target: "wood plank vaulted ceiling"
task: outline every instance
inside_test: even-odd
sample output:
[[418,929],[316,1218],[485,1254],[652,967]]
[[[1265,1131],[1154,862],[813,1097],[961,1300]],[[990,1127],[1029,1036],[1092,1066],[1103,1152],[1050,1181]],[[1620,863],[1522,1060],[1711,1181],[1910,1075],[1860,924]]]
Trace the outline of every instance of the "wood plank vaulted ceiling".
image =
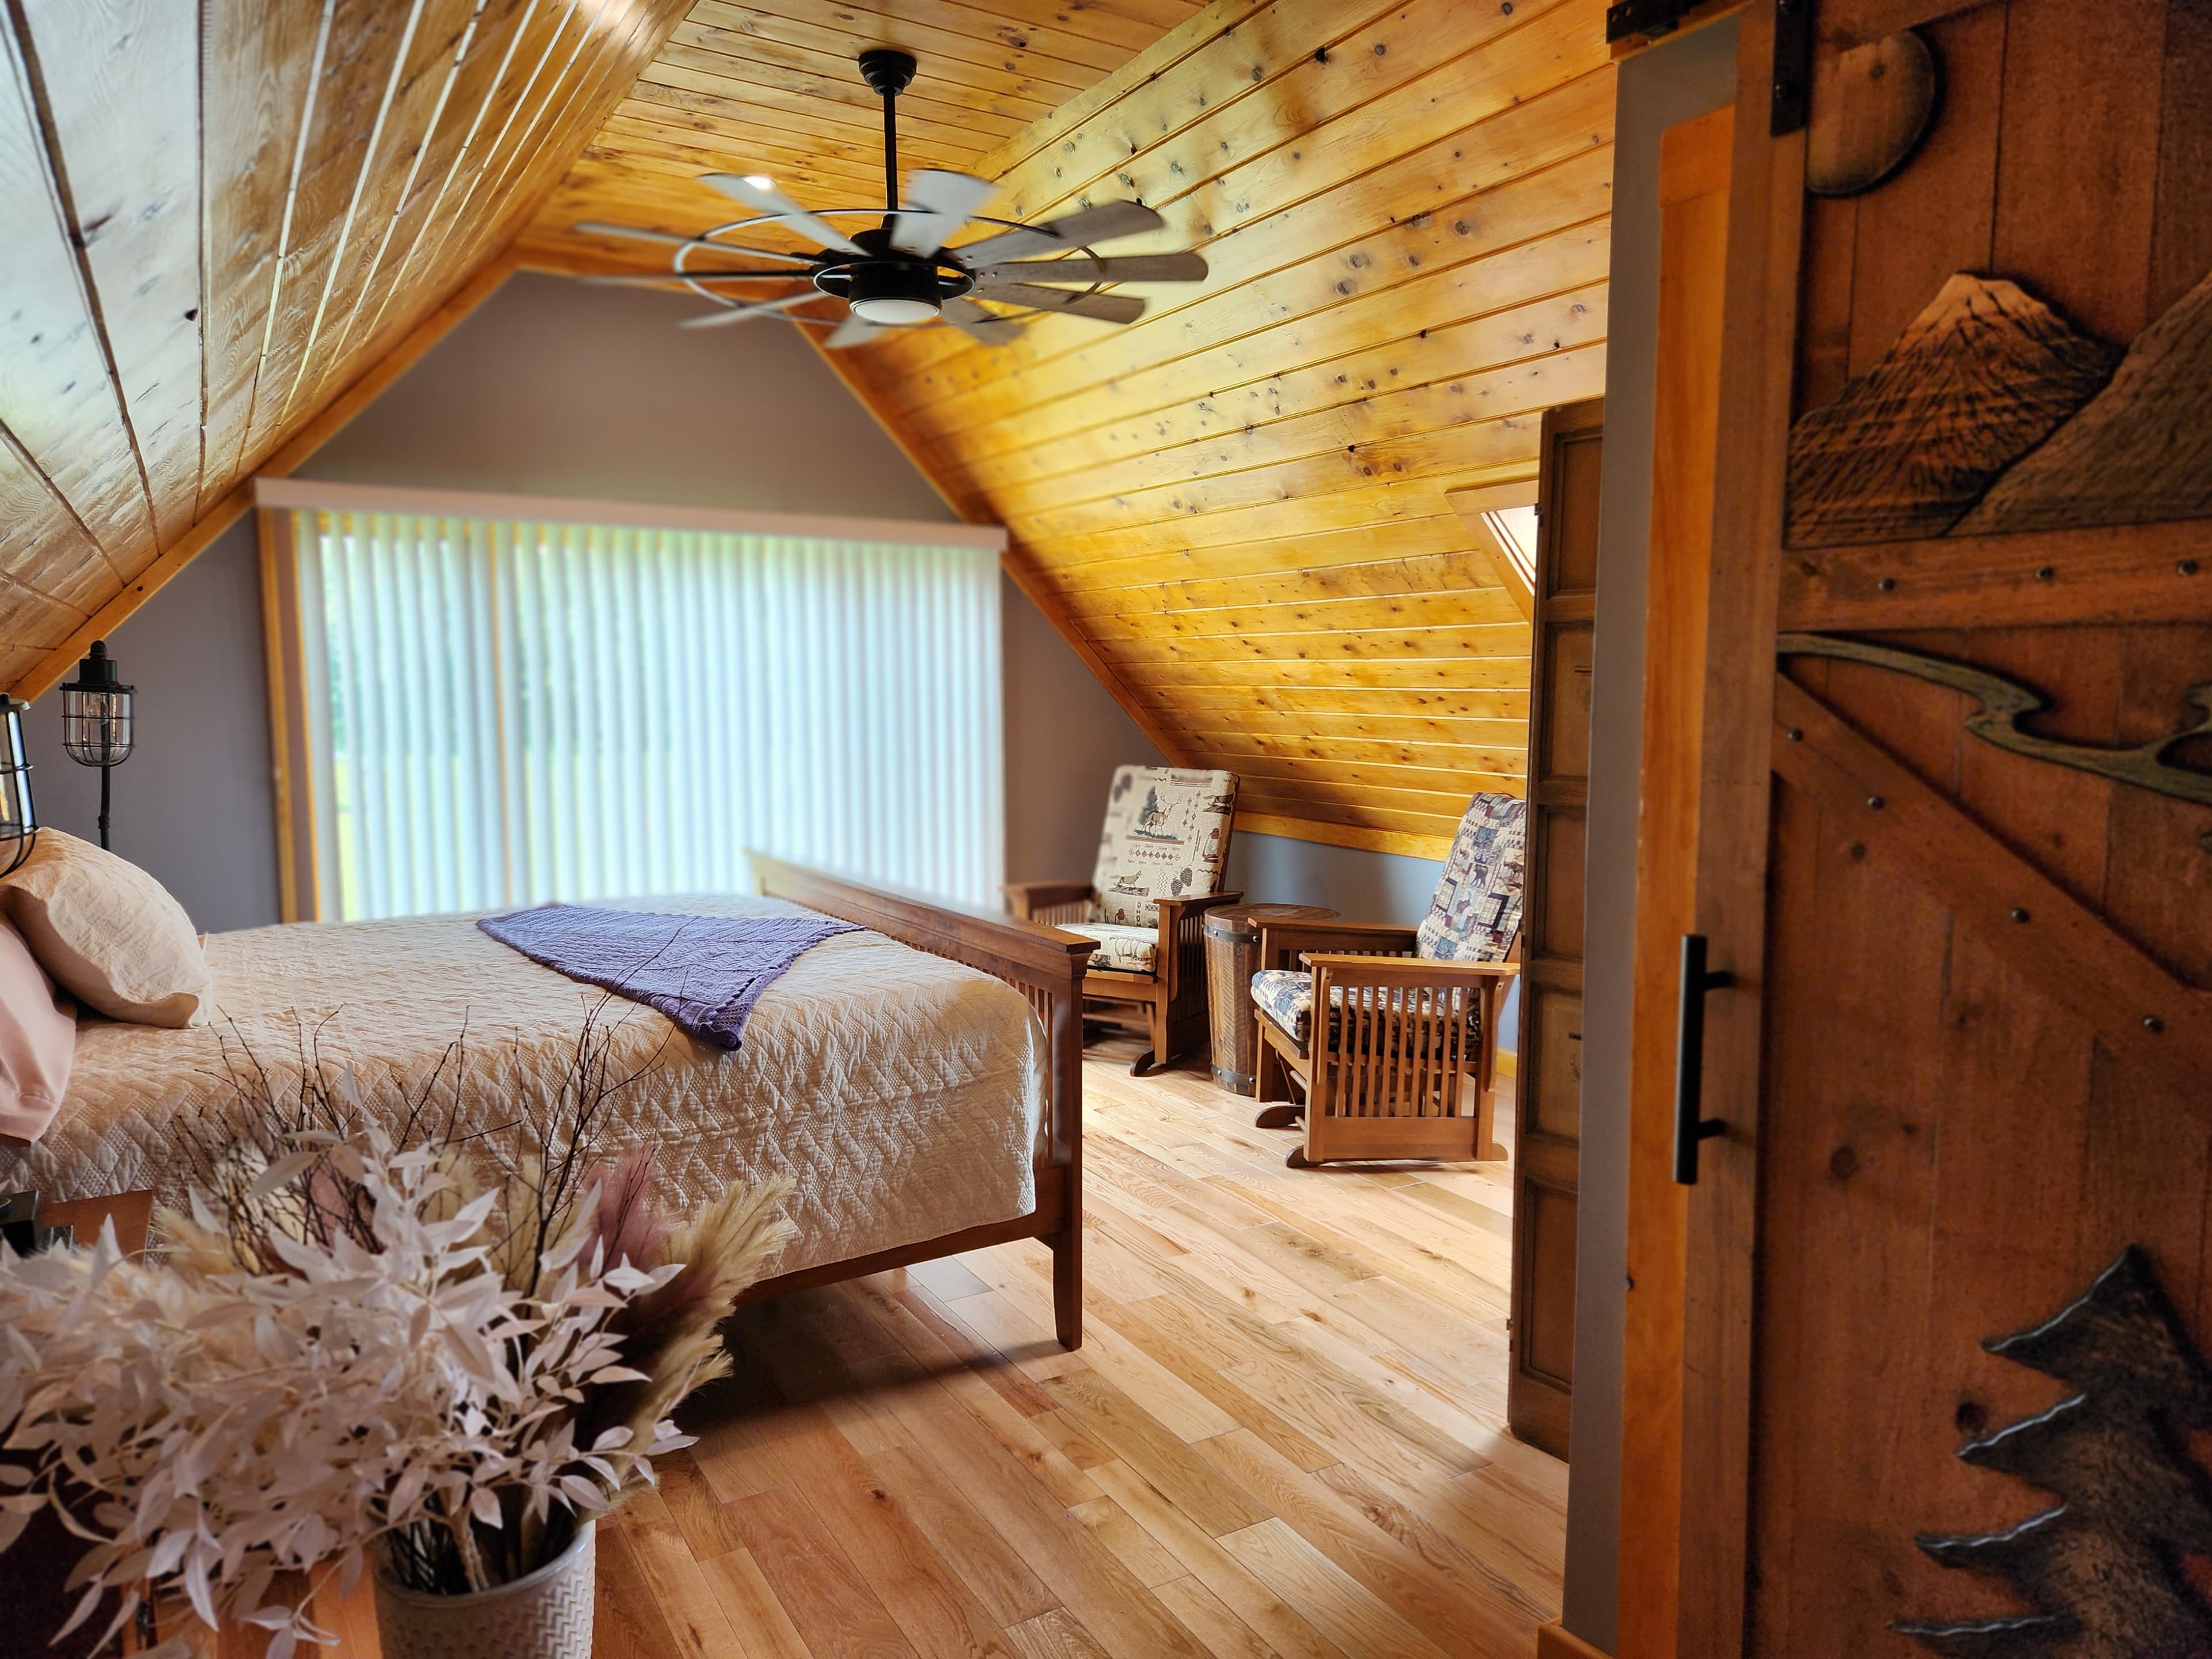
[[240,507],[240,481],[289,465],[356,398],[489,288],[507,260],[568,271],[648,269],[651,247],[577,234],[586,218],[690,232],[736,216],[697,173],[765,171],[807,205],[869,205],[881,193],[879,109],[851,62],[868,45],[901,46],[921,62],[901,107],[902,167],[952,167],[999,181],[991,213],[1032,222],[1091,201],[1133,197],[1159,210],[1167,229],[1113,251],[1197,246],[1213,267],[1203,287],[1144,289],[1153,309],[1126,329],[1055,316],[995,349],[942,330],[881,340],[830,359],[961,514],[1012,529],[1010,569],[1132,714],[1176,761],[1238,771],[1245,827],[1438,855],[1471,789],[1522,787],[1528,667],[1527,623],[1447,489],[1532,475],[1540,410],[1602,391],[1613,101],[1600,0],[212,0],[204,27],[171,0],[17,0],[8,133],[0,470],[1,682],[37,690]]

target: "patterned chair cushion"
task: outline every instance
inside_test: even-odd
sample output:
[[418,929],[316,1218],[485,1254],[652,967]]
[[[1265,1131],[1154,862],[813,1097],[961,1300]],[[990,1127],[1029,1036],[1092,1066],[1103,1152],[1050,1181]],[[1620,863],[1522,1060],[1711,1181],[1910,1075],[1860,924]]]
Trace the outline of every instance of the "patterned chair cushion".
[[1087,962],[1090,968],[1156,975],[1158,939],[1158,927],[1146,927],[1098,922],[1057,924],[1065,931],[1098,941],[1099,948]]
[[1464,815],[1427,915],[1419,925],[1417,954],[1426,960],[1504,961],[1518,931],[1522,916],[1525,842],[1525,801],[1502,794],[1477,793]]
[[1139,928],[1157,927],[1158,897],[1206,897],[1218,890],[1231,831],[1237,780],[1232,772],[1122,766],[1115,774],[1094,875],[1091,921]]
[[[1267,969],[1254,974],[1250,991],[1256,1009],[1305,1051],[1310,1041],[1312,1003],[1312,975],[1303,969]],[[1330,1041],[1333,1048],[1340,1036],[1345,987],[1333,986],[1330,1000]],[[1470,988],[1464,994],[1464,1012],[1470,1045],[1480,1036],[1480,1001]],[[1429,1011],[1433,991],[1419,988],[1418,1008],[1423,1014]],[[1392,993],[1392,1007],[1401,1007],[1404,991]],[[1364,988],[1366,998],[1371,999],[1375,988]]]

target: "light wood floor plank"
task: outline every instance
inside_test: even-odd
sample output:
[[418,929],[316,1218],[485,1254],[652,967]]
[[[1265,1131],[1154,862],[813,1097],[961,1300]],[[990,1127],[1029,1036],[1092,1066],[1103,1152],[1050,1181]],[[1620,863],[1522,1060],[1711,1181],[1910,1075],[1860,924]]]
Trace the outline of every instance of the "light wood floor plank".
[[1445,1651],[1431,1642],[1390,1607],[1348,1575],[1278,1517],[1223,1539],[1223,1547],[1249,1571],[1343,1648],[1364,1659],[1446,1659]]
[[1061,1407],[1090,1437],[1106,1446],[1152,1483],[1209,1533],[1218,1534],[1257,1522],[1269,1513],[1229,1479],[1222,1477],[1202,1456],[1104,1377],[1095,1373],[1056,1378],[1047,1386]]
[[1148,1483],[1125,1465],[1116,1464],[1101,1471],[1098,1478],[1127,1511],[1188,1569],[1191,1577],[1286,1659],[1364,1659],[1363,1648],[1339,1649],[1299,1612],[1250,1571]]
[[969,1586],[1006,1628],[1056,1608],[1059,1601],[1000,1534],[930,1462],[903,1445],[869,1460],[869,1468],[887,1492],[937,1546]]
[[1054,1610],[1009,1631],[1024,1659],[1112,1659],[1107,1650],[1102,1647],[1083,1626],[1063,1610]]
[[677,1652],[698,1659],[712,1659],[732,1651],[737,1639],[720,1601],[684,1533],[678,1527],[658,1492],[635,1494],[623,1507],[623,1525],[660,1613],[675,1641]]
[[1486,1595],[1480,1580],[1465,1580],[1430,1563],[1378,1528],[1317,1478],[1297,1468],[1252,1437],[1241,1431],[1203,1443],[1198,1449],[1247,1491],[1253,1492],[1304,1540],[1448,1652],[1463,1642],[1480,1651],[1533,1650],[1536,1620],[1524,1611]]
[[915,1651],[861,1574],[795,1492],[780,1490],[755,1495],[731,1506],[732,1513],[765,1581],[816,1659],[915,1659]]
[[923,1659],[1012,1659],[1011,1649],[1000,1640],[1002,1628],[885,1490],[824,1414],[817,1411],[795,1414],[789,1431],[777,1439],[775,1454],[794,1486]]
[[738,1650],[748,1659],[813,1659],[813,1656],[774,1594],[749,1551],[740,1549],[704,1560],[702,1565],[737,1638]]
[[1211,1593],[1194,1576],[1187,1575],[1155,1587],[1155,1591],[1183,1624],[1200,1638],[1216,1659],[1280,1659],[1261,1638]]

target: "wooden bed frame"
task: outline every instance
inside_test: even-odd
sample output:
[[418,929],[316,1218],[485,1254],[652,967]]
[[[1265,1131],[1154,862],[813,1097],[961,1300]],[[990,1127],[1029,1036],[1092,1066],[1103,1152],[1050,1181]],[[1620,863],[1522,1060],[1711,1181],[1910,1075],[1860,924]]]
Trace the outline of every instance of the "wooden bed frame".
[[1036,1163],[1036,1209],[1030,1214],[836,1262],[825,1263],[760,1281],[738,1299],[741,1304],[1021,1238],[1041,1237],[1053,1251],[1056,1334],[1065,1348],[1076,1349],[1082,1341],[1082,981],[1095,942],[1068,933],[856,880],[760,854],[749,855],[761,893],[870,928],[916,949],[969,965],[1006,981],[1022,992],[1043,1022],[1049,1045],[1047,1141]]

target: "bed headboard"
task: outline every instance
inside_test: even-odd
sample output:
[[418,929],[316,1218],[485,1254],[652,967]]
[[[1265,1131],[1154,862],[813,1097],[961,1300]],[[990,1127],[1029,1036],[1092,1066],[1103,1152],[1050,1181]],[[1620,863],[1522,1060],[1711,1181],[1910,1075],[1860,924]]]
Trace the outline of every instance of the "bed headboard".
[[756,854],[748,854],[761,893],[867,927],[922,951],[962,963],[1007,981],[1023,993],[1044,1024],[1050,1054],[1049,1137],[1053,1163],[1066,1166],[1079,1160],[1081,1140],[1082,978],[1096,942],[1053,928]]

